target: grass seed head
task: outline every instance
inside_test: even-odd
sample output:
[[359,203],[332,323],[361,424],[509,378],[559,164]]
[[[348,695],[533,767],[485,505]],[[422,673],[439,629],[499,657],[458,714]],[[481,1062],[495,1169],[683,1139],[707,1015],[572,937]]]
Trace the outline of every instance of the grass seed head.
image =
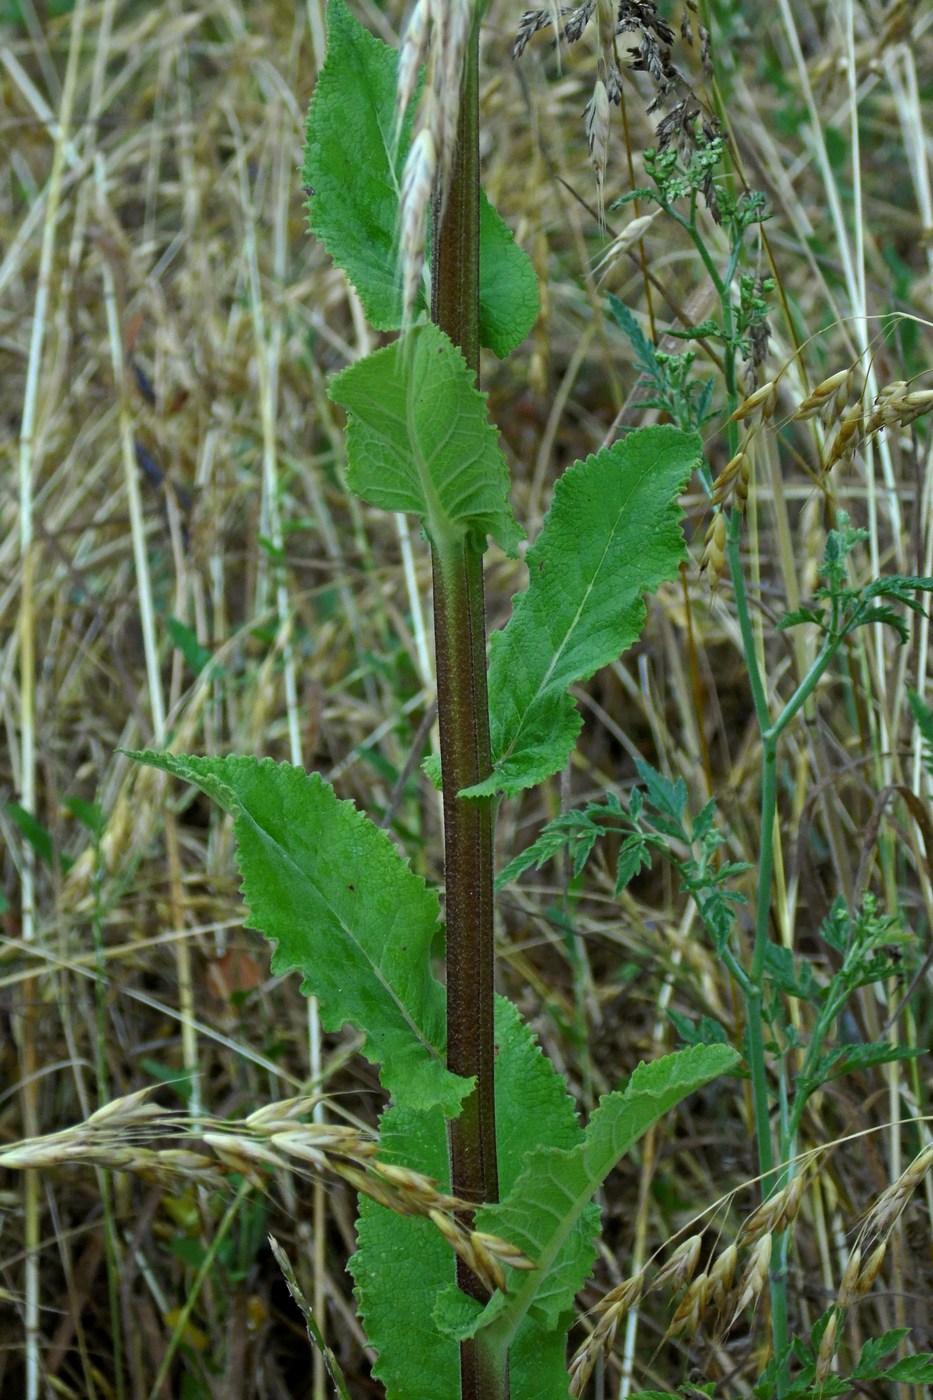
[[798,1212],[806,1182],[805,1174],[799,1174],[756,1209],[743,1226],[740,1237],[743,1243],[749,1246],[765,1234],[781,1234],[793,1223]]
[[702,1236],[697,1234],[687,1238],[675,1250],[667,1262],[657,1273],[652,1283],[652,1288],[658,1288],[668,1284],[675,1292],[691,1282],[699,1260],[702,1243]]
[[406,158],[402,179],[400,218],[400,252],[403,286],[403,306],[405,318],[411,317],[417,298],[423,272],[428,214],[437,172],[437,149],[434,133],[428,124],[423,124],[417,133]]
[[584,112],[584,122],[589,154],[595,173],[597,188],[597,201],[600,223],[603,223],[603,197],[604,181],[608,158],[608,149],[610,125],[610,103],[606,83],[599,77],[595,84],[591,98]]
[[843,1273],[836,1302],[836,1306],[841,1310],[846,1309],[855,1298],[857,1282],[861,1267],[862,1253],[860,1246],[856,1244],[850,1253]]
[[698,1329],[703,1314],[710,1299],[710,1278],[704,1271],[695,1278],[678,1304],[665,1335],[664,1341],[677,1336],[693,1337]]
[[878,1238],[887,1236],[896,1221],[905,1208],[911,1196],[933,1165],[933,1143],[924,1148],[908,1166],[897,1180],[882,1193],[868,1215],[865,1227],[866,1235]]
[[395,140],[397,145],[404,116],[415,94],[421,69],[427,52],[430,28],[430,14],[428,0],[417,0],[409,13],[400,49],[396,91],[396,127]]
[[116,1099],[100,1107],[86,1120],[87,1126],[96,1128],[104,1126],[115,1129],[151,1120],[158,1117],[164,1117],[165,1110],[158,1105],[148,1101],[152,1090],[149,1087]]
[[718,1309],[723,1309],[734,1282],[738,1258],[738,1250],[736,1244],[732,1243],[722,1252],[709,1271],[710,1291],[709,1303]]
[[715,592],[726,562],[725,550],[727,523],[723,510],[719,508],[706,532],[705,546],[699,567],[701,573],[706,572],[710,590]]
[[879,1273],[884,1260],[887,1248],[887,1237],[877,1244],[869,1255],[857,1278],[853,1291],[853,1299],[858,1300],[868,1293]]
[[740,1285],[739,1298],[729,1326],[733,1327],[746,1306],[757,1301],[767,1282],[773,1240],[771,1234],[765,1234],[757,1243],[747,1266]]
[[731,415],[726,423],[731,423],[746,419],[758,414],[763,422],[772,419],[777,403],[777,386],[775,381],[769,380],[764,383],[747,396]]
[[[804,421],[822,412],[827,404],[836,405],[838,392],[848,384],[853,372],[845,369],[836,372],[822,381],[806,396],[792,416],[795,420]],[[842,409],[837,409],[837,415]]]
[[818,1387],[822,1385],[828,1376],[835,1352],[837,1327],[839,1314],[834,1310],[829,1318],[821,1340],[817,1358],[814,1379]]

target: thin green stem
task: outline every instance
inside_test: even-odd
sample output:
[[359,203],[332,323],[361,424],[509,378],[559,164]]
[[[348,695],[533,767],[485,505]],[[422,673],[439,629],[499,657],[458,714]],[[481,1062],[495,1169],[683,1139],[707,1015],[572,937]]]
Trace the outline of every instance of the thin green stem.
[[765,740],[776,740],[786,727],[807,701],[841,645],[842,638],[831,636],[813,662],[792,696],[773,725],[764,735]]

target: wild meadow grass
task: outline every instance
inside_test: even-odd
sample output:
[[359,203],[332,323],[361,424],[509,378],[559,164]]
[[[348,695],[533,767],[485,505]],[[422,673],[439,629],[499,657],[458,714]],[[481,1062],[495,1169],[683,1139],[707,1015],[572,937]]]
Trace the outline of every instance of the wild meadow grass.
[[[530,256],[542,297],[535,328],[508,360],[483,354],[482,380],[507,458],[515,513],[535,540],[563,469],[644,424],[672,418],[700,428],[707,470],[682,496],[690,561],[648,598],[647,626],[633,648],[573,692],[586,725],[564,773],[504,804],[498,821],[497,982],[530,1024],[586,1115],[642,1061],[720,1034],[757,1059],[765,1077],[719,1079],[659,1122],[603,1185],[599,1259],[577,1304],[568,1362],[577,1393],[751,1396],[768,1361],[780,1297],[818,1394],[887,1334],[902,1380],[864,1372],[857,1393],[920,1400],[906,1358],[933,1350],[929,1101],[932,785],[922,726],[931,660],[923,591],[860,593],[872,580],[933,576],[933,486],[929,430],[933,249],[927,122],[933,73],[928,14],[903,4],[632,6],[617,107],[602,5],[564,15],[580,37],[553,53],[549,7],[523,15],[497,0],[484,20],[479,77],[484,190]],[[127,749],[268,756],[317,771],[394,836],[423,878],[443,880],[440,799],[419,765],[436,743],[430,556],[416,521],[374,510],[346,491],[344,415],[326,392],[330,378],[386,342],[308,227],[301,170],[305,117],[326,47],[324,5],[0,2],[0,121],[9,158],[0,192],[0,344],[3,404],[0,558],[3,1099],[0,1392],[13,1396],[236,1397],[381,1394],[350,1286],[357,1191],[426,1218],[493,1288],[509,1243],[469,1229],[449,1195],[374,1154],[374,1127],[385,1096],[356,1029],[327,1030],[294,979],[272,977],[262,940],[245,927],[230,822],[201,796],[129,761]],[[666,116],[675,154],[691,157],[676,86],[662,59],[666,49],[730,144],[691,209],[645,165]],[[716,279],[740,295],[748,349],[731,366],[721,336],[677,337],[719,315]],[[730,865],[739,963],[715,954],[703,901]],[[525,565],[493,547],[485,559],[489,628],[503,626]],[[761,192],[736,265],[709,198]],[[396,46],[405,6],[352,4],[369,31]],[[842,1075],[820,1078],[806,1051],[825,1012]],[[815,626],[833,615],[839,644],[821,672]],[[783,1161],[760,1162],[768,1115]],[[774,877],[756,906],[756,876],[770,859]],[[858,606],[887,617],[854,630]],[[694,825],[714,797],[715,824]],[[917,1055],[886,1061],[881,1044]]]

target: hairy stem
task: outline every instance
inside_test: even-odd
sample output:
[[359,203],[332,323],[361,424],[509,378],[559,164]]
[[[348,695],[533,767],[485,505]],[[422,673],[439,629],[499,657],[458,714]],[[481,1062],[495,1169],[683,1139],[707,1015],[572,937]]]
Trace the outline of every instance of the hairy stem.
[[[458,791],[487,777],[491,768],[486,662],[486,635],[482,561],[484,540],[466,534],[433,545],[438,708],[444,799],[447,948],[447,1063],[451,1072],[475,1078],[476,1086],[450,1130],[451,1184],[456,1195],[476,1203],[498,1201],[495,1125],[493,1008],[494,945],[493,928],[493,799],[464,800]],[[474,22],[464,66],[454,168],[445,203],[434,214],[432,318],[460,349],[479,378],[479,292],[478,22]],[[461,1400],[504,1400],[508,1387],[506,1362],[491,1358],[477,1342],[461,1343]],[[488,1295],[477,1277],[458,1259],[457,1280],[462,1290],[482,1300]]]

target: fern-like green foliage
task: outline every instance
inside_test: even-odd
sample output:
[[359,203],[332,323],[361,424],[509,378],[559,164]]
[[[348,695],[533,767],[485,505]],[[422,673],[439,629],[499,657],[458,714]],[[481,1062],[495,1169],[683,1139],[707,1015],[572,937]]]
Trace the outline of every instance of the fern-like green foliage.
[[[310,227],[356,288],[370,323],[379,330],[397,329],[402,325],[398,246],[401,175],[411,139],[411,113],[407,114],[395,144],[395,105],[398,53],[361,26],[342,0],[329,0],[327,15],[328,52],[309,109],[304,168]],[[538,313],[537,281],[527,255],[514,241],[512,233],[483,196],[480,215],[480,340],[502,358],[530,332]]]
[[411,869],[389,838],[349,801],[340,801],[323,778],[292,766],[249,757],[201,758],[144,752],[132,756],[200,788],[233,817],[239,867],[251,924],[277,944],[271,963],[274,974],[302,973],[302,991],[319,999],[323,1026],[336,1031],[347,1021],[364,1033],[363,1054],[379,1065],[382,1082],[397,1103],[421,1110],[437,1105],[454,1118],[472,1082],[449,1073],[445,1066],[446,1022],[444,991],[430,972],[430,949],[439,921],[437,896]]
[[488,780],[467,790],[467,795],[515,794],[563,768],[583,723],[569,690],[617,657],[639,637],[647,614],[643,594],[674,576],[685,555],[677,497],[700,459],[700,438],[669,427],[650,427],[633,434],[568,469],[556,485],[553,502],[537,540],[528,553],[529,586],[515,599],[509,625],[491,637],[489,692],[494,772]]

